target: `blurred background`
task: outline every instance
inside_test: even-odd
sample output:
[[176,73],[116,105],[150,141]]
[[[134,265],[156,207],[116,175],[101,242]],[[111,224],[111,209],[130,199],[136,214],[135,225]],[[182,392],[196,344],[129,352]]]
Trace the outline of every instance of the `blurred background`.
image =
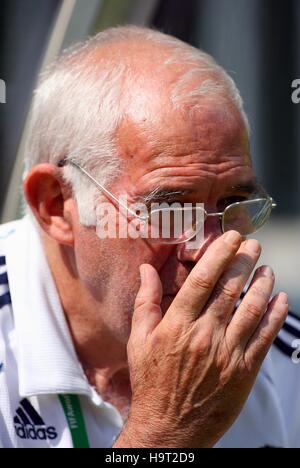
[[0,222],[6,222],[21,216],[21,186],[23,147],[26,136],[26,123],[37,75],[61,50],[75,42],[111,26],[121,24],[134,24],[151,26],[176,36],[210,53],[232,75],[241,91],[252,128],[251,144],[254,163],[258,177],[278,203],[278,207],[269,225],[257,236],[264,244],[264,256],[262,262],[271,264],[275,269],[277,276],[277,289],[285,289],[290,295],[291,307],[300,314],[300,105],[293,104],[291,98],[293,80],[300,77],[300,0],[41,0],[0,0],[0,78],[6,82],[6,104],[0,104]]

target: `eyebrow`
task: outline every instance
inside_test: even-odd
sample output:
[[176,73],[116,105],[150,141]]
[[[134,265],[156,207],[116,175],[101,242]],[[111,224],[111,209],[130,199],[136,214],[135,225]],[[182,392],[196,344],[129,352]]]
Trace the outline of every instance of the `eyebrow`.
[[235,192],[243,192],[251,194],[257,192],[265,193],[266,192],[264,188],[255,177],[246,182],[232,186],[231,190]]

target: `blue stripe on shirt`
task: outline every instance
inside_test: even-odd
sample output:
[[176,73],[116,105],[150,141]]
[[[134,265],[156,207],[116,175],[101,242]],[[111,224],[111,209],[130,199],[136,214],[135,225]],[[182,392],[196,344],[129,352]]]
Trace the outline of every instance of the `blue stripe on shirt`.
[[290,358],[292,358],[293,354],[295,351],[296,350],[289,345],[285,343],[282,339],[278,337],[275,341],[275,346],[285,355]]
[[289,311],[289,316],[293,318],[299,322],[300,325],[300,316],[299,314],[295,314],[294,312]]
[[291,325],[287,323],[285,323],[285,325],[283,327],[284,330],[296,338],[300,339],[300,331],[296,329],[296,328]]
[[[6,293],[0,296],[0,308],[1,310],[4,306],[12,304],[11,303],[11,296],[9,292]],[[8,276],[6,272],[0,274],[0,285],[8,285]],[[0,266],[5,266],[6,264],[6,259],[4,256],[0,256]]]
[[0,309],[7,305],[11,304],[11,297],[9,292],[1,296],[0,297]]
[[8,276],[6,272],[2,274],[0,274],[0,285],[7,285],[8,283]]

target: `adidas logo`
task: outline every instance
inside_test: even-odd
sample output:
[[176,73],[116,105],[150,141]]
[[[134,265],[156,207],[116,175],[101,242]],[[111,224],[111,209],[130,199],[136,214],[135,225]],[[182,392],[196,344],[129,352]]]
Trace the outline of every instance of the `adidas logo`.
[[20,402],[20,406],[16,411],[16,415],[14,418],[14,422],[16,433],[19,438],[23,440],[55,440],[58,436],[55,427],[46,427],[45,423],[41,417],[35,409],[27,399],[25,399]]

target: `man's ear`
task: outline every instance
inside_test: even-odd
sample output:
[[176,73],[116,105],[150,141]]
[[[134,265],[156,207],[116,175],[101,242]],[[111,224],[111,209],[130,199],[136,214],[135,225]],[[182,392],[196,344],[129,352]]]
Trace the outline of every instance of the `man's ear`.
[[59,168],[51,164],[41,164],[34,167],[27,176],[24,182],[24,192],[28,203],[33,213],[39,224],[45,233],[60,244],[73,246],[74,240],[71,211],[67,206],[71,207],[74,203],[71,197],[71,192],[64,182]]

